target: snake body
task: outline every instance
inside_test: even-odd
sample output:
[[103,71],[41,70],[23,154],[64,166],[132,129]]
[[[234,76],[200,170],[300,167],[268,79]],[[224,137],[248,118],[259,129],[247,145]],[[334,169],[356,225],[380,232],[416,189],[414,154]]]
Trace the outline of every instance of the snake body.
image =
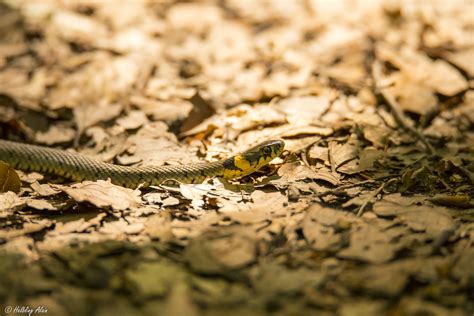
[[167,181],[176,181],[180,183],[201,183],[206,179],[216,177],[222,177],[226,179],[238,178],[252,173],[267,164],[282,153],[285,143],[281,140],[273,140],[264,142],[244,152],[220,161],[189,164],[185,165],[147,166],[136,167],[132,166],[123,166],[101,162],[80,154],[69,152],[63,150],[15,142],[0,139],[0,160],[4,161],[13,167],[25,171],[32,171],[57,175],[75,181],[110,179],[112,183],[125,187],[134,188],[141,186],[159,185]]

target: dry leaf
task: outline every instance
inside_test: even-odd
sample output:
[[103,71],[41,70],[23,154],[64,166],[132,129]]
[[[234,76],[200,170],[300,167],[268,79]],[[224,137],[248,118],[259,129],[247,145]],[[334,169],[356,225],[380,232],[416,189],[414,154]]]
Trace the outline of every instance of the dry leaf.
[[44,200],[28,199],[26,202],[27,206],[39,210],[44,210],[53,211],[58,209],[46,200]]
[[434,111],[437,105],[437,101],[435,96],[431,87],[426,86],[412,76],[411,73],[406,73],[402,72],[394,76],[395,85],[387,89],[397,100],[401,108],[401,109],[422,115],[425,115]]
[[23,224],[23,228],[19,229],[4,230],[0,231],[0,238],[6,238],[8,239],[24,235],[38,232],[44,230],[44,229],[49,227],[54,224],[49,220],[44,219],[40,220],[35,220],[31,222]]
[[284,99],[277,104],[277,108],[287,114],[289,122],[295,125],[305,125],[310,124],[319,120],[324,112],[329,108],[330,103],[330,99],[325,96],[316,97],[312,96],[307,96],[303,97],[296,97]]
[[471,60],[474,60],[474,49],[470,48],[465,50],[460,51],[451,53],[448,53],[446,57],[451,62],[465,71],[469,76],[474,77],[474,65]]
[[452,96],[461,92],[468,88],[468,82],[464,78],[455,68],[445,61],[441,60],[437,60],[433,63],[429,78],[426,83],[433,88],[437,92],[443,95],[448,96]]
[[399,220],[415,231],[419,231],[426,232],[430,237],[435,238],[439,237],[445,234],[452,234],[456,227],[455,223],[449,213],[441,208],[414,206],[412,207],[406,208],[401,212],[397,216]]
[[99,180],[95,182],[85,181],[81,183],[75,184],[70,187],[61,185],[54,185],[53,187],[66,193],[78,202],[88,202],[100,208],[109,207],[115,210],[124,210],[138,207],[141,203],[139,191],[125,188],[115,185],[108,181]]
[[32,183],[31,183],[30,187],[37,193],[41,196],[49,196],[54,195],[59,193],[60,191],[53,188],[48,184],[41,184],[36,181]]
[[7,192],[5,193],[0,193],[0,212],[13,212],[22,208],[26,203],[24,200],[19,197],[13,192]]
[[389,236],[378,228],[369,224],[361,223],[352,228],[350,235],[349,247],[338,252],[338,257],[354,259],[372,263],[380,263],[387,262],[394,257],[398,248],[395,244],[393,244],[390,236]]
[[0,193],[10,191],[19,193],[18,192],[20,191],[21,183],[20,179],[18,175],[13,168],[12,168],[7,164],[2,161],[0,161]]
[[140,111],[131,111],[126,117],[118,118],[117,123],[125,129],[136,129],[142,126],[148,122],[148,120],[144,112]]
[[255,260],[256,250],[255,240],[248,236],[235,233],[228,235],[212,236],[210,233],[199,238],[193,239],[189,246],[187,247],[185,256],[192,269],[201,273],[207,274],[222,273],[243,268]]
[[316,204],[310,207],[306,212],[302,225],[304,237],[311,246],[313,248],[319,251],[334,251],[339,249],[343,244],[343,236],[337,231],[338,227],[337,224],[343,222],[354,221],[354,219],[341,212],[331,209],[322,207]]

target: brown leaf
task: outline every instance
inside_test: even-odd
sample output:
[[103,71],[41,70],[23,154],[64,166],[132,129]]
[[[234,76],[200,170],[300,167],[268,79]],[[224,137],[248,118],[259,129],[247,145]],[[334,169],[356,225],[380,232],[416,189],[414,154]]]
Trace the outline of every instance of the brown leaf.
[[160,213],[149,217],[145,223],[145,227],[143,233],[147,235],[152,239],[158,239],[162,242],[168,242],[173,240],[174,236],[172,230],[171,221],[171,217],[170,213],[166,212],[160,212]]
[[7,164],[2,161],[0,161],[0,192],[5,192],[10,191],[19,193],[21,187],[21,183],[20,179],[18,175],[13,168],[12,168]]
[[469,249],[463,250],[459,258],[455,264],[451,272],[453,276],[461,282],[466,285],[471,285],[471,289],[474,282],[474,269],[472,269],[472,265],[474,258],[474,250],[472,247]]
[[342,246],[343,240],[343,235],[337,232],[338,227],[337,224],[344,221],[353,221],[349,215],[343,212],[339,212],[329,208],[325,208],[315,204],[308,209],[302,224],[303,232],[305,238],[312,248],[321,251],[333,251],[337,250]]
[[20,198],[18,195],[13,192],[9,191],[11,192],[1,193],[0,194],[0,212],[6,212],[10,213],[22,208],[26,203],[24,199]]
[[138,190],[133,190],[115,185],[108,181],[99,180],[95,182],[85,181],[81,183],[75,184],[70,187],[61,185],[54,185],[53,187],[65,192],[75,200],[79,202],[88,202],[100,208],[109,207],[115,210],[123,210],[138,207],[141,203],[140,195]]
[[228,271],[241,269],[253,262],[256,257],[256,245],[255,241],[252,237],[248,236],[241,230],[241,233],[225,234],[220,234],[216,236],[212,236],[212,234],[206,234],[198,238],[193,239],[186,249],[185,256],[192,269],[201,273],[209,274],[218,273],[224,273]]
[[346,270],[339,278],[340,281],[347,286],[357,291],[363,290],[363,291],[381,296],[390,297],[395,297],[401,294],[409,280],[409,271],[406,271],[406,264],[402,262],[397,262],[381,265],[373,265],[360,269],[354,269]]
[[284,99],[278,103],[276,107],[282,111],[287,114],[289,122],[295,125],[303,125],[310,124],[319,120],[321,116],[329,107],[330,103],[330,99],[325,96],[316,97],[312,96],[305,96],[303,97],[295,97]]
[[425,115],[434,111],[437,105],[437,100],[431,87],[428,87],[413,77],[411,73],[406,73],[402,72],[395,76],[395,84],[391,87],[387,89],[397,100],[402,110],[408,111],[422,115]]
[[99,122],[107,121],[117,117],[123,108],[121,104],[104,104],[100,105],[87,105],[79,106],[74,108],[74,115],[76,124],[78,128],[78,132],[81,133],[87,128],[96,124]]
[[142,165],[162,165],[166,163],[170,164],[189,163],[197,161],[197,157],[195,157],[187,147],[179,145],[175,136],[167,131],[168,127],[162,122],[156,122],[147,124],[140,128],[136,134],[128,138],[127,142],[129,146],[127,152],[131,155],[123,155],[118,158],[118,161],[122,164],[129,164],[141,162]]
[[148,120],[144,112],[140,111],[131,111],[127,116],[119,118],[116,122],[125,129],[129,129],[131,130],[136,129],[142,126],[148,122]]
[[142,96],[135,95],[130,98],[130,102],[136,106],[146,114],[152,117],[154,120],[159,121],[159,120],[171,122],[176,121],[180,119],[184,119],[189,112],[191,111],[192,107],[192,103],[188,101],[159,101],[154,99],[142,97]]
[[358,172],[359,167],[357,159],[359,152],[359,147],[351,143],[339,144],[335,142],[329,142],[329,155],[331,163],[331,167],[333,171],[337,171],[350,174]]
[[451,216],[447,211],[439,207],[438,208],[425,206],[414,206],[410,207],[406,207],[402,212],[398,214],[398,219],[409,227],[414,231],[418,231],[425,232],[433,238],[441,237],[444,234],[450,234],[454,232],[456,225]]
[[129,235],[135,235],[140,233],[144,228],[144,224],[139,222],[135,223],[132,223],[123,219],[117,221],[107,222],[103,223],[102,227],[100,227],[98,231],[103,234],[115,236],[120,236],[124,234]]
[[46,200],[28,199],[26,202],[27,206],[39,210],[48,210],[50,211],[57,210],[57,208],[47,201]]
[[468,48],[468,49],[450,53],[447,54],[447,59],[454,64],[462,69],[469,75],[474,78],[474,65],[471,60],[474,60],[474,49],[472,48]]
[[26,257],[28,262],[33,262],[39,258],[38,250],[36,249],[34,239],[29,236],[17,236],[17,237],[9,239],[7,243],[0,246],[1,251],[11,253],[17,253],[21,254]]
[[52,25],[57,33],[58,32],[61,37],[72,42],[89,42],[94,41],[98,37],[102,37],[107,34],[107,30],[105,26],[101,24],[96,20],[83,15],[64,10],[56,12],[52,17]]
[[49,196],[57,194],[61,191],[58,190],[53,188],[48,184],[41,184],[36,181],[29,186],[33,189],[33,190],[41,196]]
[[387,262],[394,257],[398,249],[397,245],[393,244],[390,236],[389,236],[380,229],[372,225],[365,223],[361,223],[351,228],[350,236],[349,247],[338,252],[338,257],[351,259],[355,259],[373,263],[380,263]]
[[298,162],[294,162],[290,163],[286,163],[281,166],[278,171],[278,175],[282,177],[281,179],[277,180],[277,182],[282,183],[289,183],[303,180],[308,179],[317,180],[321,180],[329,183],[335,185],[339,184],[339,179],[338,175],[328,172],[324,170],[317,170],[317,171],[312,168]]
[[48,145],[52,145],[62,143],[66,143],[72,141],[76,135],[76,131],[70,127],[57,124],[52,126],[45,132],[39,132],[35,134],[35,140],[40,143]]
[[21,229],[17,229],[5,230],[0,231],[0,238],[4,238],[8,239],[20,236],[37,232],[44,230],[44,229],[49,227],[54,224],[50,220],[44,219],[40,220],[36,220],[32,222],[28,223],[25,223]]
[[455,68],[445,61],[438,59],[432,65],[429,78],[428,77],[427,84],[430,86],[437,92],[443,95],[448,96],[452,96],[461,92],[468,88],[468,83],[460,73]]

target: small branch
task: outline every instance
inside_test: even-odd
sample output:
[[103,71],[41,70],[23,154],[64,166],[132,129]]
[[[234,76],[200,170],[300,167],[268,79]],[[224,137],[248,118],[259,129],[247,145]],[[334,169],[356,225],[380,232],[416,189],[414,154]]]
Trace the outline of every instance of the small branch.
[[373,203],[373,201],[382,191],[385,185],[385,182],[384,182],[374,191],[376,192],[372,192],[368,198],[366,200],[360,207],[357,213],[358,218],[359,217],[363,215],[364,211],[369,204],[372,203]]

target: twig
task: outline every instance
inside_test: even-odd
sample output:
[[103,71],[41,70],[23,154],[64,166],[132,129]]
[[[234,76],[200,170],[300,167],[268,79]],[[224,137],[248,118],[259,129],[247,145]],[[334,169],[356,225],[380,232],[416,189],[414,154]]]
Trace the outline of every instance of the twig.
[[[308,198],[320,198],[329,195],[339,195],[346,194],[345,190],[356,187],[362,186],[368,184],[376,183],[387,178],[393,178],[395,177],[386,176],[376,179],[370,179],[354,183],[342,185],[333,189],[332,189],[322,192],[310,195],[308,195]],[[394,176],[397,177],[399,176]]]
[[358,218],[359,217],[362,216],[363,213],[365,209],[372,201],[372,199],[376,198],[379,193],[382,192],[382,191],[385,185],[385,182],[384,182],[374,191],[376,192],[372,192],[368,198],[366,200],[360,207],[357,213]]

